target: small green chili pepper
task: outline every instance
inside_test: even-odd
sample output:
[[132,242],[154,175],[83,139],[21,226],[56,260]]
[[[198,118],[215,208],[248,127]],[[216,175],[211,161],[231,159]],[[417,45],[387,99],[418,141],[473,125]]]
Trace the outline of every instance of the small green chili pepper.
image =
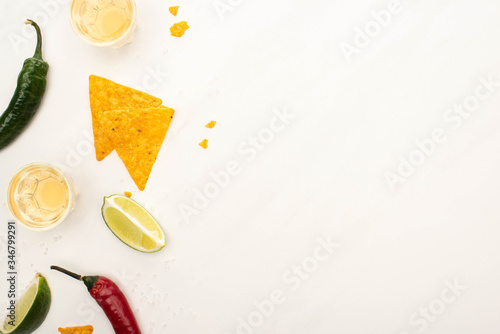
[[37,43],[35,52],[33,57],[25,60],[17,81],[17,87],[8,107],[0,117],[0,150],[12,142],[21,133],[31,120],[35,114],[40,104],[46,88],[46,78],[49,66],[42,58],[42,38],[39,26],[31,20],[28,20],[24,23],[30,24],[35,28],[37,35]]

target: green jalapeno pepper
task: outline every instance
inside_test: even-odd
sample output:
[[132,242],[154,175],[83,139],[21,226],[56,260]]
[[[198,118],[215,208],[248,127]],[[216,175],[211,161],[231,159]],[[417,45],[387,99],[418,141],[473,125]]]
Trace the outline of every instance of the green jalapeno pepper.
[[35,28],[37,36],[37,43],[34,56],[25,60],[17,81],[17,87],[8,107],[0,117],[0,150],[10,144],[25,128],[29,123],[35,114],[40,104],[46,88],[46,78],[49,66],[42,58],[42,38],[39,26],[31,20],[28,20],[24,23],[30,24]]

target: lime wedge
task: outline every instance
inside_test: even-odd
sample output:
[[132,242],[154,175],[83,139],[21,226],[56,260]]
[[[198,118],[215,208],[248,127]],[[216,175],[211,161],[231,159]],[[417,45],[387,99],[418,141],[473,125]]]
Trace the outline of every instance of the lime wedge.
[[30,284],[25,292],[18,301],[15,306],[15,312],[13,316],[9,316],[9,313],[1,326],[0,331],[3,334],[28,334],[34,332],[44,321],[49,311],[51,303],[51,291],[45,278],[38,273],[35,278]]
[[149,212],[132,199],[121,195],[113,195],[104,198],[104,203],[102,207],[102,216],[109,229],[124,243],[134,249],[143,252],[150,253],[160,251],[165,245],[165,237],[163,232],[157,221],[153,218]]

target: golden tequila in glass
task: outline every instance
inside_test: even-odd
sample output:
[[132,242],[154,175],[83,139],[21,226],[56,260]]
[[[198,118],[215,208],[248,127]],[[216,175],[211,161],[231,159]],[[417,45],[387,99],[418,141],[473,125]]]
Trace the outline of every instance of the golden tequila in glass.
[[51,229],[64,220],[73,208],[76,194],[72,188],[71,182],[57,169],[51,165],[40,163],[35,163],[25,166],[17,171],[12,178],[8,188],[7,197],[7,204],[12,214],[19,223],[30,229],[43,230]]
[[89,44],[97,46],[106,46],[119,47],[131,41],[132,33],[136,23],[136,8],[134,0],[74,0],[70,9],[70,20],[73,29],[78,36]]

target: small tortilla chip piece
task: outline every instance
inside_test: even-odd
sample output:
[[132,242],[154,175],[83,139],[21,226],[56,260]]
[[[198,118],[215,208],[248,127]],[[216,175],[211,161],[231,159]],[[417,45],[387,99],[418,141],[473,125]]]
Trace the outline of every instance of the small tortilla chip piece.
[[131,198],[132,194],[131,192],[127,191],[124,192],[124,193],[127,197]]
[[93,326],[89,325],[88,326],[72,327],[62,328],[58,328],[58,331],[62,334],[92,334],[93,332]]
[[208,139],[204,139],[203,141],[199,143],[199,147],[200,146],[205,149],[207,149],[208,145]]
[[211,128],[210,129],[214,127],[215,127],[216,123],[216,121],[212,121],[208,123],[204,126],[207,128]]
[[146,184],[169,126],[175,110],[162,106],[158,108],[125,109],[121,110],[111,110],[99,112],[96,115],[103,131],[107,135],[135,183],[141,191],[145,189]]
[[96,157],[98,161],[102,160],[113,151],[113,146],[111,142],[103,132],[96,118],[96,113],[107,110],[131,108],[159,107],[162,103],[161,99],[155,97],[145,93],[116,83],[107,79],[93,75],[92,74],[89,78],[89,84],[90,106],[92,114],[92,119],[94,138],[94,144],[96,151]]
[[170,28],[171,34],[172,36],[177,37],[182,37],[185,32],[189,27],[186,21],[182,21],[178,23],[176,23]]
[[170,9],[169,10],[172,15],[176,16],[178,11],[179,6],[172,6],[168,8]]

